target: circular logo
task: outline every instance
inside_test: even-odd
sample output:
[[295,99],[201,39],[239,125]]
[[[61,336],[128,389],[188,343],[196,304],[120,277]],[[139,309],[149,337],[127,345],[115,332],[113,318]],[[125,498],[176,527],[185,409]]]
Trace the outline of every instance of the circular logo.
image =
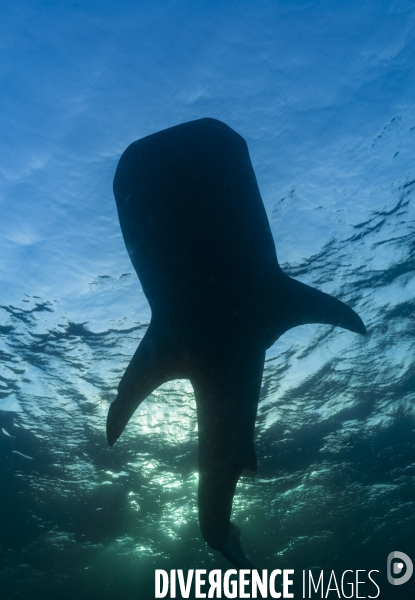
[[[411,577],[413,573],[413,564],[410,558],[404,552],[395,551],[390,553],[387,559],[387,577],[390,584],[395,585],[401,585],[407,582]],[[400,576],[402,572],[405,565],[406,565],[406,572]],[[391,563],[395,559],[399,559],[399,562]]]

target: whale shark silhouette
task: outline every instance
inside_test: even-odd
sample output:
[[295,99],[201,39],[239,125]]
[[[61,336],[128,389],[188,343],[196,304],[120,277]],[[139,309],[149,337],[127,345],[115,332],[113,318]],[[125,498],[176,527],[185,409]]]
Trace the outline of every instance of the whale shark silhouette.
[[108,445],[114,445],[139,404],[162,383],[177,378],[189,378],[194,388],[197,407],[199,447],[199,520],[204,539],[239,568],[253,567],[241,549],[238,528],[229,521],[236,485],[243,468],[256,469],[254,430],[266,350],[287,330],[303,324],[318,323],[341,327],[360,334],[367,333],[362,320],[351,308],[335,298],[286,276],[279,266],[274,243],[245,140],[227,125],[214,119],[205,118],[176,126],[146,137],[130,145],[120,159],[114,179],[114,191],[121,228],[128,252],[151,308],[151,322],[118,387],[118,395],[110,407],[107,420]]

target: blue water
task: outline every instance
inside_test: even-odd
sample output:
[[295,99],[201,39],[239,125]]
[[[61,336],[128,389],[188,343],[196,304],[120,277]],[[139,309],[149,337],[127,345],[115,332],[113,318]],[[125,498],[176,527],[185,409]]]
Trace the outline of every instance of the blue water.
[[153,598],[155,569],[230,568],[228,563],[204,544],[197,523],[197,431],[193,391],[189,381],[168,382],[140,406],[119,442],[110,450],[105,441],[105,418],[120,378],[149,323],[150,311],[123,244],[110,186],[120,154],[131,141],[172,125],[206,116],[222,119],[246,138],[274,237],[279,261],[288,274],[348,302],[363,318],[369,333],[365,338],[325,326],[302,326],[287,333],[268,351],[256,431],[258,471],[240,479],[232,519],[242,527],[244,550],[259,568],[330,569],[379,569],[380,598],[409,598],[414,591],[414,579],[400,587],[386,582],[386,557],[395,549],[415,559],[415,369],[414,313],[415,309],[415,110],[413,92],[415,85],[415,10],[411,2],[259,2],[193,3],[105,2],[84,4],[34,1],[4,4],[1,23],[0,252],[0,538],[2,598],[88,598],[113,599]]

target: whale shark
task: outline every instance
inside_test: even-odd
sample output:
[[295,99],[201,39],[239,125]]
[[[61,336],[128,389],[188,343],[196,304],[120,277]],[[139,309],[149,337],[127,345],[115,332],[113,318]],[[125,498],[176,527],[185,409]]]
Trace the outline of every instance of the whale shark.
[[195,391],[198,424],[199,468],[198,510],[202,535],[210,546],[221,553],[238,568],[253,568],[241,547],[239,528],[230,520],[233,500],[238,480],[244,467],[256,471],[257,463],[254,445],[254,430],[266,352],[287,330],[300,325],[316,323],[338,326],[359,334],[367,333],[362,320],[353,309],[334,297],[289,277],[278,264],[274,241],[245,140],[225,123],[211,118],[203,118],[166,129],[133,142],[121,156],[115,174],[113,187],[121,229],[127,250],[151,309],[151,322],[119,384],[117,396],[110,406],[107,421],[107,439],[110,446],[117,441],[137,407],[160,385],[172,379],[189,379]]

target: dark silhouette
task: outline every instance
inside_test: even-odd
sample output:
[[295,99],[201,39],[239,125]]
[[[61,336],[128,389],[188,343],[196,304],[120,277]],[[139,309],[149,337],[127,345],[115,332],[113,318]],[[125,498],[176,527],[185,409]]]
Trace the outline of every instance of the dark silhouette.
[[342,327],[361,334],[366,332],[363,322],[355,312],[337,299],[290,278],[279,268],[273,239],[252,166],[245,140],[225,124],[213,119],[201,119],[153,134],[130,145],[120,159],[114,179],[114,191],[122,231],[128,252],[152,311],[151,322],[119,385],[117,397],[110,407],[107,422],[108,444],[114,444],[139,405],[153,390],[166,381],[178,378],[190,379],[196,395],[199,436],[199,521],[204,539],[239,568],[253,568],[240,548],[238,528],[230,522],[233,497],[242,468],[257,469],[253,438],[266,350],[289,328],[308,323],[323,323]]

